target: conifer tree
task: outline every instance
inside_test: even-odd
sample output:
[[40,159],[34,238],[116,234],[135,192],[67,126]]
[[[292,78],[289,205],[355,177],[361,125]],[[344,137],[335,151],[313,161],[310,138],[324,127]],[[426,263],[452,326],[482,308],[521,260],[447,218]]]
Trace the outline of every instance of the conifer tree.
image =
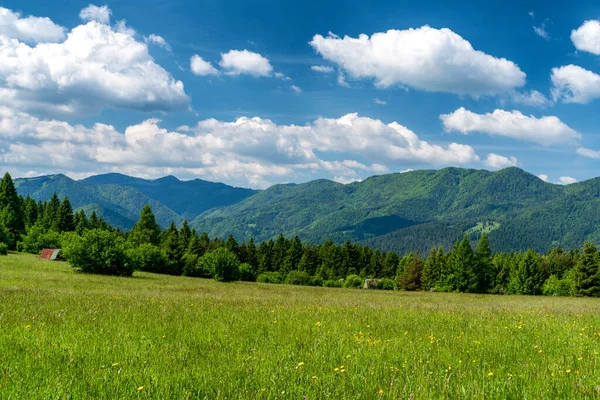
[[37,222],[38,218],[38,207],[36,202],[28,194],[24,201],[24,222],[26,227],[31,227]]
[[45,206],[43,218],[43,228],[48,229],[58,230],[58,217],[57,219],[59,209],[61,203],[56,193],[53,193],[50,199]]
[[246,258],[245,262],[251,266],[253,276],[258,276],[257,272],[258,270],[258,265],[257,252],[253,237],[252,239],[251,237],[246,246]]
[[509,285],[509,292],[513,294],[536,295],[541,293],[543,284],[545,279],[543,273],[539,257],[536,252],[532,250],[528,250],[521,258],[516,268],[511,273]]
[[238,243],[235,239],[232,234],[230,234],[227,239],[225,243],[225,247],[237,257],[239,252],[239,247]]
[[[134,225],[129,237],[129,241],[135,246],[138,246],[142,244],[147,243],[157,246],[160,244],[160,238],[161,230],[150,207],[147,203],[141,210],[139,221]],[[90,217],[90,223],[93,224],[92,219]],[[94,217],[94,212],[91,217]]]
[[592,296],[596,297],[600,296],[600,256],[596,247],[592,244],[586,241],[584,245],[583,254],[580,255],[574,271],[574,285],[577,296]]
[[425,262],[422,273],[422,288],[425,290],[430,290],[435,288],[443,283],[445,268],[445,256],[441,245],[438,249],[432,248],[429,256]]
[[179,231],[179,233],[180,247],[184,253],[187,249],[189,245],[192,235],[192,231],[187,220],[184,220],[184,221]]
[[397,254],[393,252],[388,252],[385,257],[385,260],[383,266],[383,271],[381,273],[376,275],[387,278],[392,278],[395,276],[399,261],[399,258]]
[[465,235],[462,240],[456,244],[450,256],[449,263],[451,276],[450,277],[450,284],[452,289],[460,292],[475,293],[479,291],[479,278],[477,275],[478,266],[477,260],[468,239]]
[[303,253],[298,265],[298,270],[308,273],[311,277],[315,275],[320,263],[318,251],[313,247],[309,245],[305,245],[303,249]]
[[298,236],[296,236],[291,242],[286,253],[283,265],[282,272],[283,275],[287,275],[291,271],[299,270],[298,269],[299,264],[303,255],[303,249],[302,244]]
[[57,224],[56,222],[58,232],[69,232],[75,230],[75,224],[73,212],[73,209],[69,200],[66,196],[58,209],[56,220],[57,218]]
[[423,265],[422,259],[417,255],[411,252],[408,256],[403,257],[403,264],[402,273],[397,278],[397,287],[403,290],[412,291],[421,289],[421,281]]
[[9,233],[9,241],[8,246],[13,250],[20,236],[20,234],[24,232],[25,226],[25,222],[23,216],[22,205],[11,177],[9,173],[6,173],[0,182],[0,225],[3,225]]
[[475,251],[477,259],[477,268],[475,272],[478,279],[478,287],[476,291],[479,293],[483,293],[487,291],[489,287],[491,279],[491,271],[492,253],[487,234],[484,231],[478,243]]
[[[172,221],[168,229],[163,232],[160,245],[166,254],[170,265],[168,273],[176,275],[180,275],[182,272],[182,260],[183,252],[180,246],[178,229],[173,221]],[[151,242],[142,242],[146,244]]]

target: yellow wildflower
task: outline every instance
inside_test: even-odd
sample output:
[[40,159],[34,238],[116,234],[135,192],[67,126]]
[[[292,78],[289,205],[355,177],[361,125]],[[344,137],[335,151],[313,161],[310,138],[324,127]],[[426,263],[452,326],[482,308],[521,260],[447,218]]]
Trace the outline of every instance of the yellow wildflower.
[[137,388],[137,391],[141,391],[144,387],[145,386],[141,386]]
[[299,367],[305,364],[303,363],[305,362],[299,362],[298,365]]

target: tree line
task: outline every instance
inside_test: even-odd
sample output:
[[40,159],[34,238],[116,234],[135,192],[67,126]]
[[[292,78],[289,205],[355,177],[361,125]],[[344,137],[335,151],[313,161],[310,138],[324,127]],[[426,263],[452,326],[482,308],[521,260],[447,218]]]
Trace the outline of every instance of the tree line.
[[173,222],[164,231],[160,228],[150,207],[144,206],[137,222],[131,231],[125,232],[113,228],[93,211],[89,216],[81,210],[75,212],[67,197],[61,201],[55,193],[49,201],[39,202],[18,195],[10,175],[6,174],[0,183],[0,254],[10,249],[37,254],[43,248],[62,248],[64,257],[77,269],[86,272],[128,276],[136,270],[158,273],[212,278],[222,281],[236,280],[334,287],[368,287],[377,289],[418,290],[475,293],[580,296],[600,296],[600,254],[595,246],[586,242],[582,251],[576,249],[568,251],[558,246],[543,255],[531,250],[526,252],[492,253],[487,235],[483,233],[474,250],[466,235],[456,243],[450,252],[435,247],[425,258],[413,252],[400,256],[393,252],[385,252],[348,241],[341,245],[329,240],[321,244],[303,243],[297,236],[290,239],[281,235],[274,240],[257,243],[253,241],[238,243],[232,235],[224,240],[195,232],[186,221],[178,228]]

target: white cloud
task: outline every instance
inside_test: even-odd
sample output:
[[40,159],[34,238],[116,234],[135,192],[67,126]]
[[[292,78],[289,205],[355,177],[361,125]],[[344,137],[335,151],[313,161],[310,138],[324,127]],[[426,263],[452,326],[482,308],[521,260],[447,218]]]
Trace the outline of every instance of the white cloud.
[[84,22],[95,21],[106,25],[110,24],[110,18],[112,11],[106,5],[102,6],[97,6],[90,4],[90,5],[81,10],[79,16]]
[[147,37],[144,37],[145,42],[154,44],[164,49],[169,52],[173,51],[172,50],[170,46],[163,37],[160,36],[155,34],[151,34]]
[[596,55],[600,55],[600,20],[587,20],[579,28],[571,32],[571,39],[574,45],[578,50],[592,53]]
[[334,70],[332,67],[328,66],[317,65],[313,65],[312,67],[311,65],[311,70],[315,71],[316,72],[326,73],[330,73],[334,71]]
[[551,79],[553,84],[552,93],[554,101],[562,101],[566,103],[573,103],[586,104],[600,96],[600,75],[594,73],[576,65],[568,65],[557,68],[553,68],[551,74]]
[[491,135],[508,137],[525,141],[533,141],[545,146],[563,143],[576,143],[581,136],[578,132],[566,125],[557,116],[546,116],[539,118],[523,115],[519,110],[508,111],[496,109],[493,113],[479,114],[474,113],[462,107],[451,113],[439,115],[442,121],[446,131],[455,131],[465,134],[479,132]]
[[576,150],[578,154],[589,158],[600,159],[600,151],[598,151],[581,147]]
[[547,174],[541,174],[537,176],[541,179],[541,180],[545,182],[549,182],[549,178]]
[[532,17],[536,16],[535,15],[533,11],[529,11],[528,14]]
[[559,177],[558,182],[559,184],[566,185],[574,183],[578,182],[577,181],[577,179],[567,176],[561,176],[563,177]]
[[152,59],[145,43],[137,41],[126,27],[120,33],[109,26],[92,21],[86,24],[75,27],[62,43],[39,43],[33,47],[23,42],[0,35],[0,104],[23,109],[53,113],[67,113],[97,112],[105,107],[122,108],[152,111],[165,111],[188,108],[189,99],[184,90],[183,83],[176,80]]
[[368,35],[362,34],[357,38],[346,36],[342,38],[330,33],[327,37],[315,35],[310,43],[313,48],[327,60],[336,64],[354,78],[374,78],[376,86],[384,88],[396,85],[405,85],[417,89],[434,92],[446,92],[476,97],[509,92],[524,85],[526,76],[515,63],[503,58],[497,58],[473,49],[470,43],[449,29],[438,29],[425,26],[417,29],[395,30]]
[[[316,177],[359,177],[358,173],[379,173],[388,171],[390,165],[422,164],[443,165],[458,165],[481,162],[471,146],[454,143],[444,146],[432,144],[419,139],[416,134],[396,122],[386,124],[379,120],[348,114],[336,119],[320,118],[306,125],[278,125],[269,120],[243,117],[231,122],[209,119],[201,121],[195,126],[182,128],[178,131],[167,131],[157,119],[150,119],[128,127],[121,133],[111,125],[97,124],[87,127],[54,120],[39,119],[26,113],[0,106],[0,168],[45,173],[65,172],[79,176],[94,173],[116,171],[147,177],[174,174],[184,177],[201,177],[212,180],[223,180],[230,183],[263,187],[273,183],[294,180],[312,179]],[[324,160],[320,155],[336,153],[346,158],[340,161]],[[348,157],[355,157],[365,161],[359,162]]]
[[514,157],[507,157],[499,155],[492,153],[490,153],[484,163],[487,167],[497,169],[509,167],[517,165],[517,159]]
[[26,42],[55,42],[63,40],[65,36],[65,29],[62,27],[53,23],[49,18],[28,16],[23,18],[20,13],[12,11],[6,8],[0,7],[0,35]]
[[273,69],[268,59],[257,53],[246,50],[230,50],[229,52],[221,54],[220,66],[228,72],[225,73],[232,75],[237,75],[246,74],[257,77],[270,76]]
[[299,87],[295,85],[291,85],[290,87],[294,92],[298,94],[302,92],[302,89]]
[[545,25],[543,24],[540,26],[533,26],[533,31],[534,29],[535,34],[543,38],[544,39],[549,40],[550,38],[548,33],[545,28]]
[[520,104],[533,107],[546,108],[554,104],[544,95],[538,91],[532,90],[532,91],[523,93],[519,92],[515,92],[511,94],[511,97],[514,102]]
[[382,105],[386,105],[387,103],[387,101],[382,100],[378,98],[375,98],[374,101],[376,104]]
[[206,62],[203,58],[196,54],[190,58],[190,68],[192,72],[196,75],[202,76],[211,75],[218,75],[219,71],[215,68],[213,66],[210,62]]
[[338,85],[344,87],[349,88],[350,86],[347,82],[343,73],[341,72],[338,73],[337,81]]

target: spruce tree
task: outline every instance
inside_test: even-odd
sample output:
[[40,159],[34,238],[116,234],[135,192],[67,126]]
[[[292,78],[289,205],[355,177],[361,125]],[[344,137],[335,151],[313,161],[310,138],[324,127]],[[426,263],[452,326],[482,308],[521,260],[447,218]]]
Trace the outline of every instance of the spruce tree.
[[492,253],[487,234],[484,231],[476,248],[477,265],[476,274],[478,278],[478,285],[477,292],[482,293],[486,292],[489,288],[491,279],[491,271]]
[[147,243],[157,246],[160,244],[160,238],[161,230],[150,207],[147,203],[141,210],[139,221],[134,226],[130,234],[129,239],[133,246],[138,246],[142,244]]
[[44,210],[43,221],[43,228],[48,229],[58,230],[58,213],[61,203],[56,193],[53,193],[50,199],[47,203]]
[[[178,229],[173,221],[172,221],[168,229],[163,232],[162,235],[160,246],[165,252],[169,261],[169,269],[168,273],[175,275],[180,275],[183,269],[182,262],[183,251],[180,246]],[[150,242],[142,242],[145,243],[152,243]]]
[[75,230],[75,222],[73,213],[73,209],[69,200],[66,196],[58,209],[57,216],[57,232],[69,232]]
[[24,223],[27,228],[33,226],[37,222],[38,218],[38,206],[36,202],[28,194],[24,201]]
[[257,252],[253,237],[252,239],[251,237],[246,246],[246,258],[245,262],[251,266],[253,275],[257,277],[258,265]]
[[281,271],[284,276],[287,275],[290,271],[294,271],[298,270],[299,264],[304,252],[303,249],[302,244],[298,236],[296,236],[291,242],[287,251],[284,261],[282,271]]
[[450,275],[450,284],[453,290],[461,292],[474,293],[479,292],[479,278],[477,275],[478,265],[476,257],[470,245],[468,238],[465,235],[462,240],[456,244],[450,256],[449,263]]
[[432,248],[428,257],[424,264],[422,275],[422,288],[425,290],[430,290],[443,285],[445,269],[445,256],[441,245],[438,249]]
[[583,254],[580,255],[574,271],[574,285],[577,296],[592,296],[596,297],[600,296],[600,256],[596,247],[592,244],[586,241],[584,245]]
[[508,286],[509,292],[513,294],[536,295],[541,294],[543,284],[545,280],[539,258],[536,252],[532,250],[528,250],[521,258],[516,267],[511,273],[510,281]]
[[225,247],[237,257],[239,252],[239,247],[238,243],[235,239],[232,234],[230,234],[227,239],[225,243]]
[[184,220],[182,226],[179,231],[179,237],[181,250],[185,252],[187,249],[189,245],[192,235],[192,231],[187,220]]
[[383,264],[383,269],[380,274],[377,274],[377,277],[393,278],[396,274],[396,270],[398,266],[399,260],[400,259],[396,253],[392,252],[388,252],[385,257],[385,260]]
[[11,177],[9,173],[6,173],[0,183],[0,225],[2,225],[8,230],[10,237],[10,242],[8,244],[11,249],[15,249],[15,243],[19,240],[20,234],[24,232],[25,226],[24,215],[22,209],[22,204]]

